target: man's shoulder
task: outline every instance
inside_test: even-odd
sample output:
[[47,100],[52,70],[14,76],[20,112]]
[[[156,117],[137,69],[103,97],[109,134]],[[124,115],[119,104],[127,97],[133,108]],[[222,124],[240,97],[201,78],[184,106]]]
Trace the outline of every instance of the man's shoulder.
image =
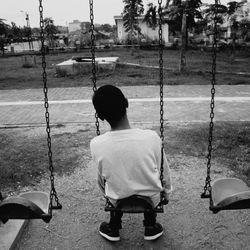
[[101,135],[95,137],[91,140],[90,145],[100,145],[100,144],[108,142],[111,138],[115,139],[114,138],[120,137],[124,138],[125,135],[127,138],[133,138],[138,136],[143,138],[146,139],[156,140],[160,140],[160,138],[158,134],[153,130],[147,129],[140,129],[136,128],[136,129],[127,130],[125,134],[121,132],[125,132],[124,131],[116,132],[112,133],[108,132]]
[[101,142],[106,139],[106,133],[103,134],[98,136],[96,136],[89,142],[92,144],[100,143]]
[[140,129],[140,131],[142,134],[157,138],[159,138],[158,134],[153,130],[149,129]]
[[158,143],[159,141],[160,143],[160,138],[158,134],[153,130],[147,129],[139,129],[138,131],[139,137],[144,138],[144,140],[151,141],[153,142],[154,141]]

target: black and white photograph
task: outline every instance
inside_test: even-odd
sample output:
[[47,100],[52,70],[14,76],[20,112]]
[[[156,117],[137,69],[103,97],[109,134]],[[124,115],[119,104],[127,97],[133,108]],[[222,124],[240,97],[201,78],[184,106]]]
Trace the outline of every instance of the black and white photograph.
[[217,250],[250,250],[250,0],[128,0],[1,0],[0,7],[0,250]]

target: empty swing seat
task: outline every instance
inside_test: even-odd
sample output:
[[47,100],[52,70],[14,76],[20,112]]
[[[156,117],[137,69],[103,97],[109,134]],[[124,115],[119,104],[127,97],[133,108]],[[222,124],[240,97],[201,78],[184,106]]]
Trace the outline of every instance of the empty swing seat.
[[51,214],[49,214],[49,209],[50,199],[49,194],[48,194],[44,192],[35,191],[33,192],[28,192],[20,194],[19,196],[7,198],[3,200],[0,204],[0,222],[1,220],[4,224],[5,223],[10,219],[41,219],[48,223],[49,222],[51,218]]
[[224,178],[216,180],[212,183],[212,194],[210,208],[214,213],[221,211],[219,210],[240,209],[246,209],[250,208],[250,189],[242,180],[235,178]]

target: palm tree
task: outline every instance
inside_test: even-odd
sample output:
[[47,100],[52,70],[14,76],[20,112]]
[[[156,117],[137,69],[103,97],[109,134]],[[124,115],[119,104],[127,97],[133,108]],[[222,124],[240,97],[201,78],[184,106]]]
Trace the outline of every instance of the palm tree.
[[[182,44],[180,56],[180,65],[179,67],[180,71],[184,71],[186,64],[185,53],[187,45],[188,37],[188,29],[194,28],[198,19],[199,21],[202,17],[199,9],[202,3],[201,0],[189,0],[185,1],[177,0],[172,0],[172,4],[170,5],[171,0],[167,0],[163,10],[164,22],[168,22],[169,26],[173,33],[181,32],[182,36]],[[155,24],[156,8],[152,3],[148,4],[148,9],[144,19],[150,27],[154,27]]]
[[135,35],[140,34],[141,29],[140,28],[138,24],[138,17],[143,14],[144,11],[143,0],[123,0],[124,4],[125,4],[123,12],[123,24],[125,28],[125,31],[129,33],[128,40],[129,42],[133,42],[135,39]]
[[155,29],[157,25],[157,13],[156,6],[152,3],[147,4],[148,8],[143,21],[146,22],[147,25],[153,29]]
[[200,12],[200,7],[202,3],[201,0],[188,0],[184,1],[178,0],[173,0],[171,5],[169,7],[165,13],[166,13],[167,22],[168,22],[171,27],[172,25],[172,30],[181,32],[182,42],[180,57],[180,62],[179,69],[181,72],[185,70],[186,62],[185,55],[186,49],[188,42],[188,30],[190,30],[196,26],[197,21],[202,19],[201,10]]
[[[155,29],[157,25],[157,6],[152,3],[147,4],[148,8],[144,17],[144,20],[142,21],[146,22],[147,25],[153,29]],[[166,0],[166,3],[164,7],[163,5],[163,16],[165,15],[164,10],[167,10],[169,6],[169,4],[171,0]]]

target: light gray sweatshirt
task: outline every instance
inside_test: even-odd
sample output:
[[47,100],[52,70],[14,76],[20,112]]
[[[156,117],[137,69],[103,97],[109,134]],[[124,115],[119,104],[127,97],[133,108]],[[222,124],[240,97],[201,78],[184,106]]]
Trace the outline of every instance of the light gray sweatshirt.
[[162,187],[160,179],[161,153],[161,140],[157,133],[152,130],[136,129],[126,129],[124,130],[111,131],[96,137],[91,141],[90,146],[93,161],[98,168],[98,182],[106,197],[114,204],[119,199],[125,198],[135,194],[150,197],[156,207],[160,200],[160,193],[163,189],[167,195],[172,191],[169,167],[167,159],[164,152],[164,187]]

